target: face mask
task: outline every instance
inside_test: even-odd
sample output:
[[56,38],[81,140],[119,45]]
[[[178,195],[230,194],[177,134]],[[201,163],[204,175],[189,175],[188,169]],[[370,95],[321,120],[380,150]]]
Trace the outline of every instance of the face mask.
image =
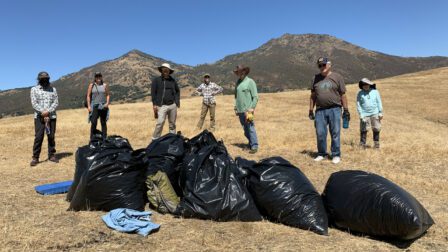
[[44,87],[48,86],[50,84],[49,79],[41,79],[40,81],[39,79],[39,84]]

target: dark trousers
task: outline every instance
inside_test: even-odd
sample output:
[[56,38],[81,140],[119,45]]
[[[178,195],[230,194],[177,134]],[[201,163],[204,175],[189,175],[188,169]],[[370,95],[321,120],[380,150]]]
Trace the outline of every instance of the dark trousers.
[[[45,123],[43,119],[39,117],[38,118],[34,120],[35,128],[35,137],[33,149],[33,158],[34,158],[38,159],[40,155],[41,151],[41,149],[45,133]],[[56,153],[55,144],[56,119],[51,119],[49,125],[50,123],[50,133],[47,137],[48,141],[48,156],[50,157]]]
[[107,136],[107,122],[108,108],[100,110],[99,111],[98,106],[94,106],[92,111],[91,118],[91,128],[90,139],[92,140],[94,137],[97,126],[98,118],[100,118],[103,139],[105,139]]

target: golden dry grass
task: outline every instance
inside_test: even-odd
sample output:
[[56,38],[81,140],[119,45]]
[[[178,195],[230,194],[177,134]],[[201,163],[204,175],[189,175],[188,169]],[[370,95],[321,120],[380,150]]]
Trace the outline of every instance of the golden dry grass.
[[[72,179],[74,169],[74,154],[77,147],[87,143],[89,126],[86,122],[86,111],[82,109],[59,111],[57,134],[57,151],[68,155],[58,164],[44,162],[33,168],[29,167],[33,138],[33,120],[31,116],[0,119],[0,174],[1,178],[0,203],[1,250],[109,250],[228,251],[255,250],[280,251],[336,250],[367,251],[399,250],[396,245],[363,237],[354,236],[342,231],[330,229],[329,236],[321,236],[302,230],[268,222],[250,223],[229,222],[225,223],[197,220],[179,219],[154,213],[154,221],[162,225],[160,231],[145,238],[139,236],[119,233],[108,229],[101,221],[102,212],[68,212],[65,195],[41,196],[34,192],[34,185]],[[251,158],[258,159],[276,155],[282,156],[299,166],[321,193],[330,174],[343,169],[360,169],[374,172],[395,182],[413,194],[430,212],[436,223],[425,236],[410,245],[412,251],[430,250],[437,251],[446,251],[448,246],[448,193],[446,189],[448,156],[448,67],[376,81],[382,94],[385,111],[383,125],[381,150],[361,150],[357,148],[359,124],[354,102],[358,89],[356,84],[347,88],[352,117],[351,128],[342,132],[343,162],[336,166],[329,162],[315,163],[309,155],[316,147],[313,123],[307,119],[309,94],[306,90],[274,94],[262,94],[256,116],[261,151]],[[148,146],[154,123],[149,103],[112,105],[109,132],[127,137],[135,149]],[[237,118],[233,114],[233,96],[219,96],[218,100],[216,137],[222,138],[233,156],[252,157],[235,145],[246,142]],[[178,119],[178,130],[191,137],[197,133],[194,128],[200,112],[200,98],[183,99]],[[46,142],[41,156],[46,157]]]

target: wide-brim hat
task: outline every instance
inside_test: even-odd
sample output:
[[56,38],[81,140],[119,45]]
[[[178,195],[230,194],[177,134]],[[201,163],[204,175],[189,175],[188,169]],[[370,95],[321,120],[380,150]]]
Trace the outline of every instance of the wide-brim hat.
[[162,65],[158,67],[159,72],[162,72],[162,68],[168,68],[170,70],[170,74],[171,74],[175,71],[171,68],[170,64],[166,63],[163,63]]
[[235,74],[239,71],[241,71],[239,70],[245,71],[245,72],[247,76],[250,72],[250,68],[246,66],[242,65],[238,65],[238,67],[237,65],[233,71]]
[[359,88],[362,89],[362,86],[366,84],[367,84],[368,86],[369,84],[372,89],[376,89],[376,84],[368,79],[369,78],[364,78],[360,80],[359,83]]

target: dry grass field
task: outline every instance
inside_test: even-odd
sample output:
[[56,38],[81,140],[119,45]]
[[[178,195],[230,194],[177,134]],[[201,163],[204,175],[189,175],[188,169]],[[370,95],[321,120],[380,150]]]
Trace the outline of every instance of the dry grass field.
[[[86,111],[82,109],[58,111],[57,148],[61,160],[59,164],[46,162],[46,141],[41,156],[44,161],[34,168],[29,167],[33,138],[33,120],[31,115],[0,120],[0,249],[18,251],[66,250],[111,251],[123,250],[132,251],[240,251],[244,250],[285,251],[378,251],[408,249],[412,251],[448,251],[448,245],[448,89],[448,67],[376,81],[382,95],[385,113],[381,138],[383,148],[362,150],[357,147],[359,140],[359,121],[355,107],[357,85],[348,86],[348,95],[352,117],[350,129],[341,131],[343,160],[336,166],[329,161],[315,163],[311,157],[316,149],[315,133],[312,121],[308,120],[309,91],[297,91],[273,94],[262,94],[256,114],[256,125],[259,137],[261,151],[252,156],[241,149],[239,145],[246,142],[240,125],[233,113],[233,96],[221,96],[217,98],[217,138],[223,139],[232,157],[241,156],[258,160],[267,157],[278,155],[283,156],[301,169],[321,193],[330,174],[343,169],[360,169],[376,173],[390,179],[410,192],[426,207],[436,222],[426,235],[411,244],[382,241],[354,235],[335,229],[329,229],[329,236],[320,236],[310,232],[269,222],[247,223],[233,222],[221,223],[209,221],[175,218],[171,216],[154,213],[153,221],[162,225],[160,231],[147,237],[120,233],[107,228],[100,218],[104,212],[70,212],[64,195],[40,196],[33,190],[36,185],[72,179],[75,165],[74,155],[78,146],[88,143],[89,125],[86,121]],[[135,149],[148,146],[155,122],[149,103],[111,105],[110,134],[118,134],[128,138]],[[191,137],[198,133],[194,128],[199,117],[201,100],[196,97],[183,100],[178,119],[178,128],[184,135]],[[369,144],[373,143],[369,134]]]

